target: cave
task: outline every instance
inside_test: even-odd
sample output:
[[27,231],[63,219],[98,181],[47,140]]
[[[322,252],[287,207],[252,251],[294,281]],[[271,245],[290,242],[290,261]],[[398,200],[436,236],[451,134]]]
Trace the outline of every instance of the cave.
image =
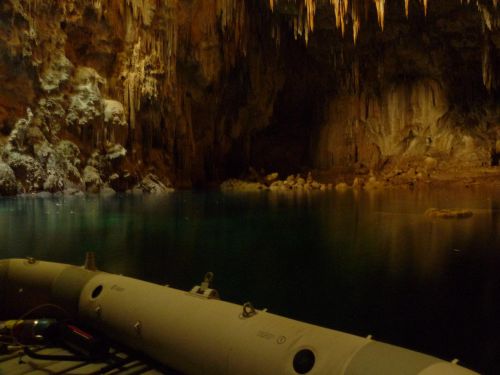
[[[181,188],[216,186],[228,178],[249,178],[251,170],[261,175],[276,172],[283,176],[313,172],[330,183],[349,181],[356,175],[389,175],[393,170],[425,169],[425,160],[434,159],[445,169],[460,165],[471,169],[498,164],[489,154],[488,144],[497,141],[499,120],[498,99],[498,13],[495,1],[371,1],[265,2],[251,1],[205,4],[197,0],[181,4],[172,0],[163,5],[150,1],[143,2],[64,3],[29,1],[2,4],[2,73],[7,83],[0,93],[3,154],[22,153],[46,139],[53,149],[60,138],[72,143],[80,152],[80,179],[86,166],[96,167],[103,187],[111,178],[130,181],[113,184],[127,190],[150,173],[165,185]],[[58,171],[58,186],[73,186],[65,171]],[[44,189],[38,184],[23,183],[23,191]],[[38,133],[33,137],[19,136],[22,141],[14,141],[12,133]],[[111,157],[121,159],[110,167],[98,163]],[[109,155],[109,150],[121,148],[122,152]],[[41,174],[51,172],[41,164]],[[18,86],[23,86],[22,95],[16,95]],[[26,109],[33,111],[29,120]],[[7,26],[14,19],[14,28]]]
[[[500,21],[498,0],[0,0],[0,253],[4,256],[24,256],[28,248],[37,256],[75,263],[89,250],[97,249],[107,270],[166,284],[165,272],[188,291],[194,278],[211,267],[222,274],[229,302],[258,297],[284,315],[323,326],[335,326],[371,340],[372,333],[391,343],[450,359],[464,356],[464,366],[488,373],[498,373],[498,336],[490,329],[498,315],[500,223]],[[306,345],[289,353],[288,371],[312,374],[324,359]],[[285,334],[260,330],[255,336],[278,347],[288,341]],[[246,302],[242,307],[241,320],[262,312]],[[92,301],[108,294],[107,284],[93,286]],[[7,263],[0,263],[0,308],[3,302],[2,285]],[[142,322],[133,324],[134,334],[141,334]],[[402,353],[392,366],[405,362]]]

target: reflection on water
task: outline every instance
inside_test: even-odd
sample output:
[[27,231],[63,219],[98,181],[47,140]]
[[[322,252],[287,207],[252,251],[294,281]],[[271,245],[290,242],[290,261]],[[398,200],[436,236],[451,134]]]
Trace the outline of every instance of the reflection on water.
[[[459,357],[463,364],[486,373],[499,373],[500,334],[496,323],[500,314],[500,193],[483,191],[390,191],[378,193],[338,193],[293,195],[269,194],[235,194],[180,192],[163,197],[143,196],[89,197],[85,198],[63,197],[49,199],[27,198],[0,199],[0,257],[34,256],[42,259],[81,264],[86,250],[96,251],[100,269],[137,277],[186,289],[199,282],[206,271],[215,271],[215,284],[224,299],[238,303],[250,300],[258,307],[268,307],[272,312],[361,335],[371,334],[377,339],[433,354],[449,360]],[[474,217],[462,220],[429,219],[422,214],[429,207],[473,209]]]

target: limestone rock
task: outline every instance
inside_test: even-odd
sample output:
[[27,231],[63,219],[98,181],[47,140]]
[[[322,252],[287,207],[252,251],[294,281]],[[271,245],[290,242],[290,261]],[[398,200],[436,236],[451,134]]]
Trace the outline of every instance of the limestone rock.
[[114,173],[109,176],[109,180],[108,182],[111,188],[118,192],[125,192],[133,188],[137,183],[137,177],[126,170]]
[[104,123],[106,127],[106,131],[105,138],[111,142],[114,142],[124,144],[128,133],[128,124],[125,117],[125,111],[122,103],[118,101],[109,99],[104,99],[103,103],[104,105]]
[[116,191],[109,186],[108,185],[104,185],[101,189],[100,187],[99,194],[102,196],[111,196],[116,194]]
[[[257,164],[265,169],[272,165],[285,169],[312,164],[313,168],[340,170],[347,169],[362,174],[385,167],[388,160],[435,158],[442,165],[478,167],[498,163],[498,155],[492,157],[499,127],[498,78],[499,37],[497,0],[477,0],[473,6],[465,6],[456,0],[438,0],[427,8],[427,1],[415,2],[406,14],[403,8],[376,0],[377,17],[359,18],[353,2],[343,1],[344,5],[353,5],[336,26],[331,7],[314,0],[302,2],[300,11],[291,1],[286,11],[274,0],[270,1],[280,19],[280,33],[267,1],[251,7],[244,0],[208,1],[82,1],[1,0],[0,15],[0,138],[11,134],[12,151],[35,158],[51,181],[61,175],[67,188],[67,171],[77,177],[79,166],[60,163],[56,146],[61,139],[72,139],[82,151],[82,161],[97,150],[101,159],[94,165],[105,182],[115,173],[122,179],[124,164],[138,176],[154,166],[161,179],[170,174],[187,186],[195,182],[213,182]],[[285,184],[288,190],[326,190],[309,175],[304,183],[296,177]],[[353,27],[352,36],[339,40],[338,25]],[[106,141],[127,148],[105,153]],[[415,14],[421,2],[429,15],[423,19]],[[254,163],[260,155],[273,155],[269,163]],[[294,38],[304,38],[304,48],[297,48]],[[19,122],[30,105],[33,114]],[[307,10],[308,22],[296,19]],[[256,180],[270,186],[278,177],[272,180]],[[317,20],[314,35],[311,20]],[[283,58],[292,55],[297,63]],[[416,26],[425,21],[425,29]],[[302,61],[314,61],[314,67]]]
[[41,129],[38,127],[32,126],[34,127],[29,127],[26,132],[25,139],[28,145],[34,145],[39,144],[45,142],[47,142],[47,140]]
[[81,196],[85,194],[81,191],[81,190],[73,188],[68,188],[64,190],[63,193],[66,196]]
[[104,79],[93,69],[88,67],[79,67],[75,73],[74,84],[74,93],[70,99],[70,104],[66,118],[68,125],[76,130],[79,136],[84,130],[91,131],[88,127],[93,125],[103,114],[104,109],[100,92],[99,85],[104,83]]
[[46,178],[46,173],[41,164],[36,159],[29,155],[19,153],[15,151],[7,152],[4,151],[4,160],[14,172],[17,179],[21,185],[22,191],[28,193],[42,190],[44,182]]
[[15,175],[13,171],[6,163],[0,162],[0,195],[15,195],[17,192],[17,185]]
[[52,192],[61,191],[67,187],[83,189],[83,183],[79,169],[80,161],[79,157],[80,151],[76,145],[69,141],[61,141],[54,148],[47,141],[35,147],[35,154],[38,161],[46,171],[47,175],[47,180],[44,184],[44,189]]
[[237,179],[230,179],[223,182],[219,188],[223,191],[239,191],[243,192],[252,191],[261,191],[269,189],[267,186],[257,182],[249,182]]
[[438,164],[438,161],[434,158],[430,157],[426,157],[424,160],[424,165],[427,172],[429,173],[435,170]]
[[70,141],[66,140],[62,140],[57,144],[56,149],[57,151],[64,159],[77,166],[81,163],[79,158],[80,154],[80,150],[76,144]]
[[115,161],[121,159],[122,159],[127,155],[127,151],[122,145],[118,144],[107,143],[106,148],[106,158],[111,161]]
[[51,59],[51,63],[47,69],[41,73],[40,80],[40,85],[43,90],[49,93],[58,89],[62,83],[68,81],[71,75],[73,68],[73,64],[69,60],[64,54],[60,52],[55,56]]
[[352,186],[353,189],[359,189],[363,187],[364,185],[364,183],[362,179],[357,177],[355,177]]
[[40,127],[48,141],[55,143],[59,141],[58,136],[61,129],[65,128],[67,124],[66,119],[66,110],[65,106],[67,105],[66,100],[63,94],[56,95],[52,95],[41,98],[38,103],[38,107],[36,111],[37,120],[40,122]]
[[365,190],[374,190],[383,188],[383,186],[384,186],[382,182],[377,180],[376,177],[372,176],[368,179],[368,180],[363,187],[364,187]]
[[425,211],[425,215],[432,218],[455,219],[461,219],[468,218],[474,215],[471,210],[463,209],[443,209],[431,208]]
[[33,118],[33,114],[30,108],[27,108],[27,117],[19,119],[16,123],[12,131],[9,136],[8,141],[10,145],[12,150],[19,151],[23,151],[28,147],[27,140],[27,135],[28,131],[32,125]]
[[351,188],[347,183],[343,182],[336,184],[335,188],[337,191],[341,191],[341,192],[349,190]]
[[145,193],[157,194],[173,192],[174,190],[171,186],[169,182],[166,186],[155,174],[148,173],[141,181],[136,187],[141,190]]
[[43,185],[43,189],[46,191],[53,193],[63,191],[65,186],[64,185],[64,180],[63,176],[55,171],[50,171],[48,174],[46,179]]
[[276,172],[272,173],[271,173],[267,175],[266,175],[265,179],[267,183],[271,184],[277,180],[278,180],[279,176],[280,175]]
[[284,181],[277,180],[279,181],[274,181],[269,187],[271,191],[288,190],[288,186],[284,185],[283,182]]
[[100,175],[98,170],[93,166],[87,165],[83,172],[83,181],[85,185],[86,190],[91,193],[98,193],[103,185],[103,182]]
[[310,172],[306,181],[300,174],[294,175],[290,175],[284,180],[273,180],[277,178],[277,174],[266,180],[267,182],[270,178],[272,181],[269,185],[265,185],[259,182],[249,181],[237,179],[230,179],[223,182],[220,187],[222,191],[260,191],[264,190],[288,192],[298,192],[316,190],[325,191],[333,188],[331,185],[323,184],[313,179]]

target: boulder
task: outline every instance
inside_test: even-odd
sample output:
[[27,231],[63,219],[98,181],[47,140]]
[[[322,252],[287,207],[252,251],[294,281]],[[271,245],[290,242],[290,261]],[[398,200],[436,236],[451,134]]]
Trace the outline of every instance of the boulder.
[[116,191],[109,186],[107,185],[105,185],[100,189],[99,194],[102,196],[110,196],[115,195]]
[[279,176],[280,175],[276,172],[272,173],[271,173],[267,175],[266,175],[265,179],[267,183],[272,184],[274,182],[278,180]]
[[341,191],[342,192],[350,189],[351,188],[347,183],[343,182],[336,184],[335,188],[337,191]]
[[305,185],[306,182],[304,178],[300,177],[297,177],[296,182],[297,185],[303,185],[301,186]]
[[285,188],[285,187],[283,183],[284,182],[279,180],[274,182],[270,185],[270,189],[271,191],[275,191],[284,190]]
[[154,173],[148,173],[142,180],[134,189],[139,189],[143,191],[141,192],[148,193],[157,194],[164,193],[168,193],[174,191],[170,183],[164,184]]
[[466,209],[443,209],[431,208],[425,211],[425,215],[432,218],[455,219],[461,219],[468,218],[473,216],[473,211]]
[[223,182],[219,188],[223,191],[259,191],[266,190],[269,188],[265,185],[257,182],[250,182],[242,180],[236,179],[230,179]]
[[383,188],[383,183],[377,180],[376,177],[372,176],[368,179],[368,182],[364,185],[364,189],[367,190],[374,190]]

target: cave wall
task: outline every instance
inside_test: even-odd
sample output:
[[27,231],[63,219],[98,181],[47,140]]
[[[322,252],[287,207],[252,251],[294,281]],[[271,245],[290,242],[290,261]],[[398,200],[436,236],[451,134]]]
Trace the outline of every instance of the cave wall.
[[[324,121],[314,132],[314,145],[311,151],[315,166],[323,169],[349,167],[356,169],[363,166],[374,172],[384,168],[422,164],[426,158],[434,158],[443,168],[464,167],[475,168],[495,164],[500,127],[500,99],[498,85],[500,34],[497,27],[485,25],[479,4],[462,4],[450,1],[428,2],[427,15],[418,2],[410,2],[409,14],[406,18],[403,2],[386,2],[384,31],[374,23],[361,27],[356,45],[345,46],[345,40],[337,43],[341,50],[324,51],[322,41],[311,39],[311,53],[336,62],[345,72],[341,76],[334,74],[329,78],[331,86],[338,89],[328,97],[324,112]],[[335,44],[330,28],[331,20],[320,24],[316,23],[317,32]],[[492,19],[498,20],[498,10],[494,4],[480,3],[489,8]]]
[[[240,168],[229,161],[228,154],[245,164],[250,151],[239,145],[248,143],[252,133],[267,124],[273,110],[274,98],[283,81],[275,56],[273,39],[259,35],[258,26],[264,21],[248,22],[246,3],[235,0],[219,0],[212,2],[200,0],[145,0],[69,1],[7,0],[0,3],[0,75],[5,83],[0,88],[0,145],[4,170],[11,168],[15,175],[18,192],[55,191],[71,188],[96,191],[109,187],[120,191],[133,189],[145,176],[152,175],[166,186],[191,187],[221,180],[231,169]],[[60,165],[66,157],[58,149],[69,147],[75,155],[71,174]]]
[[405,160],[421,160],[432,155],[444,164],[463,163],[475,167],[494,163],[499,137],[498,10],[495,0],[463,2],[457,0],[429,1],[425,9],[421,1],[378,0],[328,1],[307,2],[238,0],[65,0],[5,0],[0,3],[0,177],[2,194],[73,189],[95,191],[106,189],[155,191],[170,187],[205,186],[245,172],[250,166],[289,173],[294,170],[356,168],[362,165],[375,171]]

